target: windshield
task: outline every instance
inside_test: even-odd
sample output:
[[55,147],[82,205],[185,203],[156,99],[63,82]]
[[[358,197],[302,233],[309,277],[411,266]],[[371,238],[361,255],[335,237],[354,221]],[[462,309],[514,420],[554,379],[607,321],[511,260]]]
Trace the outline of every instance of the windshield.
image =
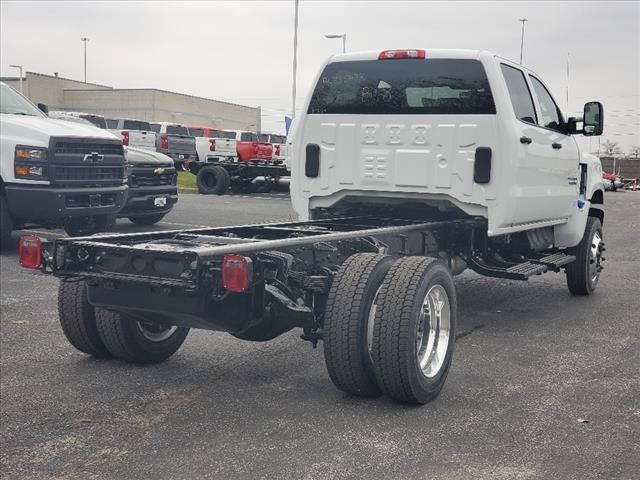
[[148,122],[133,120],[124,120],[123,125],[123,129],[129,130],[140,131],[151,131],[151,127]]
[[5,114],[12,114],[33,116],[40,117],[44,117],[44,114],[35,106],[20,94],[5,84],[0,84],[0,113]]
[[80,117],[90,122],[94,125],[102,129],[106,129],[107,128],[106,121],[103,117],[91,115],[80,115]]
[[487,77],[480,61],[469,59],[395,59],[383,60],[336,62],[327,65],[319,79],[309,106],[308,114],[495,114],[495,108]]
[[172,125],[168,125],[166,129],[167,134],[188,136],[189,134],[187,127],[181,126]]

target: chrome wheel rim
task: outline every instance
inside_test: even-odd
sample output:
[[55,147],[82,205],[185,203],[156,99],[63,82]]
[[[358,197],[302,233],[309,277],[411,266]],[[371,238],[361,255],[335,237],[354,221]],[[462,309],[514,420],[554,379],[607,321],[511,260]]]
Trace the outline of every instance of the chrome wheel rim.
[[591,244],[590,252],[589,269],[589,276],[592,284],[594,285],[597,283],[601,268],[602,248],[602,237],[600,232],[596,231],[593,236]]
[[374,329],[375,323],[375,315],[376,317],[378,299],[381,288],[381,285],[376,291],[371,305],[369,311],[368,319],[367,324],[366,338],[367,344],[367,350],[370,362],[373,364],[372,350],[373,344]]
[[443,286],[436,284],[429,289],[423,300],[417,326],[416,349],[418,364],[424,376],[428,378],[433,378],[438,374],[444,364],[449,346],[451,311],[449,299],[446,291]]
[[177,326],[173,326],[167,327],[162,325],[145,322],[137,322],[138,328],[144,337],[148,340],[154,342],[160,342],[168,339],[177,330]]

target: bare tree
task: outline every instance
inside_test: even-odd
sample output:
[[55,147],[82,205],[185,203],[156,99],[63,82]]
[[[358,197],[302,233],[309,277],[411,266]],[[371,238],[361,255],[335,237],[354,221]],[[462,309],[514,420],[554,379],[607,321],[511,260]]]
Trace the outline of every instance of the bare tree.
[[601,144],[600,150],[601,156],[608,157],[613,157],[621,154],[621,150],[617,142],[612,141],[606,138]]
[[629,151],[629,155],[637,160],[640,156],[640,146],[636,145],[632,145]]

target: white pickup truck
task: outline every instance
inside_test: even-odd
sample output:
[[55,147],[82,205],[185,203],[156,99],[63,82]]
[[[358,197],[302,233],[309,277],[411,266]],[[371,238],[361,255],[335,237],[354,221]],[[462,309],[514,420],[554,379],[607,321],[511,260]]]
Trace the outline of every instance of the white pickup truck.
[[120,141],[107,131],[96,128],[89,123],[83,124],[49,118],[28,100],[5,84],[0,84],[0,247],[11,246],[11,231],[34,225],[55,228],[63,226],[69,235],[85,235],[109,229],[127,199],[125,155]]
[[272,162],[278,164],[284,164],[290,172],[290,165],[288,152],[287,137],[283,135],[269,134],[269,143],[271,143],[273,147],[272,154]]
[[189,135],[195,138],[197,156],[198,162],[202,163],[224,161],[233,161],[237,155],[236,148],[236,133],[205,127],[188,127]]
[[[485,51],[413,49],[360,52],[333,56],[322,67],[292,131],[292,203],[301,220],[274,224],[234,226],[56,241],[41,246],[31,238],[25,239],[24,262],[60,276],[60,319],[70,343],[83,352],[99,357],[112,356],[138,363],[158,363],[168,358],[181,346],[190,328],[224,331],[247,341],[268,341],[294,328],[302,328],[302,338],[316,344],[322,340],[328,374],[336,387],[352,395],[377,396],[384,393],[399,402],[424,404],[439,396],[449,372],[457,332],[458,302],[453,276],[468,268],[484,276],[523,281],[546,272],[565,272],[569,291],[576,295],[593,295],[603,266],[603,189],[599,159],[581,150],[575,137],[602,134],[604,110],[599,102],[587,102],[583,117],[565,119],[540,77],[531,70]],[[88,304],[95,310],[68,307]],[[67,260],[58,264],[52,252]],[[98,332],[88,339],[86,331]]]
[[156,135],[152,130],[149,122],[131,119],[117,118],[119,119],[106,119],[107,127],[112,133],[122,140],[123,145],[152,151],[156,151]]

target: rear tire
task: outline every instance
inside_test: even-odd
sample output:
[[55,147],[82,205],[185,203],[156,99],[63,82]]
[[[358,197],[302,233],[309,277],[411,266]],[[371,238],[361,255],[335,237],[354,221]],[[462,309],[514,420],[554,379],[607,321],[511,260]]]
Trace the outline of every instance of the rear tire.
[[161,214],[147,215],[135,217],[127,217],[132,223],[142,225],[153,225],[161,221],[165,217],[166,213]]
[[570,291],[574,295],[589,295],[593,294],[598,282],[601,268],[603,241],[602,225],[600,219],[596,217],[588,216],[584,234],[579,244],[569,251],[576,256],[576,261],[566,266],[566,271],[567,285]]
[[394,400],[407,403],[424,404],[436,398],[444,385],[450,366],[454,347],[457,315],[457,299],[452,276],[444,261],[425,257],[405,257],[394,264],[384,279],[378,297],[371,352],[376,377],[382,390]]
[[58,308],[59,320],[64,334],[71,345],[80,351],[98,358],[110,358],[111,354],[101,339],[96,326],[95,309],[88,301],[86,282],[81,280],[60,280],[58,295]]
[[13,222],[11,218],[6,200],[2,194],[0,194],[0,250],[5,250],[11,247],[11,237],[13,229]]
[[177,351],[184,341],[190,329],[183,327],[163,326],[140,322],[121,313],[99,308],[96,312],[96,321],[97,329],[101,339],[110,353],[114,356],[122,360],[134,363],[147,364],[159,363],[167,359]]
[[337,388],[347,393],[360,396],[377,396],[382,393],[377,385],[368,346],[370,337],[369,322],[377,293],[387,272],[393,263],[394,257],[371,253],[360,253],[351,256],[344,262],[335,276],[328,295],[324,317],[324,353],[327,369],[331,379]]
[[207,167],[200,168],[197,174],[197,184],[199,193],[204,194],[215,194],[220,195],[224,194],[229,187],[231,182],[230,175],[223,167],[217,166],[205,166]]

